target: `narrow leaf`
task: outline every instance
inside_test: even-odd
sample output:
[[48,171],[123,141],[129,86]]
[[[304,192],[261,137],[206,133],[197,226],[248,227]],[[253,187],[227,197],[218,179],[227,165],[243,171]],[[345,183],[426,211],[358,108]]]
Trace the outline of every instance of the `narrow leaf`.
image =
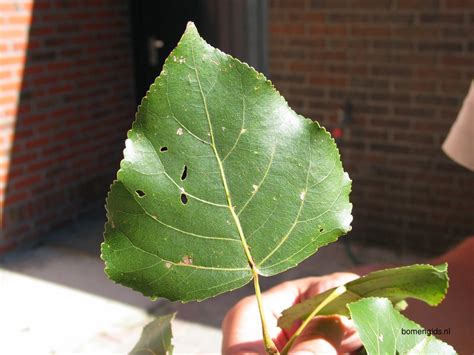
[[348,305],[351,317],[353,320],[362,342],[368,354],[409,354],[413,355],[452,354],[456,354],[456,351],[449,345],[428,334],[429,332],[416,323],[408,319],[394,309],[389,299],[370,297],[355,302]]
[[[379,297],[385,297],[389,299],[401,309],[407,308],[405,303],[401,302],[407,298],[414,298],[423,301],[432,306],[435,306],[443,300],[448,288],[448,283],[447,264],[443,264],[436,266],[426,264],[422,264],[382,270],[370,273],[360,278],[346,284],[347,291],[321,310],[319,314],[325,315],[338,314],[348,316],[348,310],[346,304],[356,301],[362,298],[374,296]],[[278,325],[282,328],[288,328],[298,319],[304,319],[335,289],[333,288],[291,307],[284,311],[278,321]]]
[[120,170],[107,198],[108,221],[105,228],[102,256],[106,263],[106,272],[111,279],[140,291],[145,295],[184,301],[201,300],[242,286],[252,279],[251,264],[259,274],[267,276],[287,270],[311,255],[319,248],[335,240],[350,229],[351,207],[349,202],[350,180],[342,167],[336,145],[325,129],[291,110],[284,99],[264,76],[240,61],[210,46],[199,35],[191,22],[179,43],[167,59],[161,73],[141,103],[134,123],[129,133]]
[[160,316],[145,326],[138,342],[129,354],[132,355],[146,355],[150,354],[165,355],[172,355],[173,350],[173,346],[171,342],[172,338],[172,332],[171,323],[177,313],[161,316]]

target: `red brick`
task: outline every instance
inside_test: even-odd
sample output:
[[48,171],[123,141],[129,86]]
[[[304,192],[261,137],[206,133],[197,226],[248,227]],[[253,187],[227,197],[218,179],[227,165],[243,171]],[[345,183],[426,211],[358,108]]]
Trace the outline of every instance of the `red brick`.
[[325,21],[325,15],[319,12],[313,12],[295,13],[293,12],[288,14],[289,20],[293,22],[294,21],[299,21],[317,23],[324,23]]
[[457,69],[457,68],[453,70],[452,68],[445,68],[445,67],[437,69],[429,67],[422,67],[416,70],[416,76],[422,79],[430,78],[437,79],[450,79],[457,80],[462,78],[463,72]]
[[313,25],[309,27],[309,34],[314,35],[326,35],[341,36],[347,34],[348,30],[347,30],[346,26],[331,25]]
[[354,26],[351,31],[352,35],[356,36],[360,36],[379,37],[390,36],[392,30],[388,27],[376,26]]
[[28,77],[28,78],[36,75],[37,74],[41,73],[45,70],[45,66],[41,64],[37,64],[31,65],[33,64],[28,64],[26,67],[21,69],[18,73],[19,76],[24,77],[22,76]]
[[8,17],[8,21],[10,24],[17,25],[24,25],[28,26],[29,25],[31,20],[31,16],[27,15],[28,16],[14,16]]
[[17,153],[16,155],[15,153],[14,161],[12,161],[12,166],[13,164],[16,166],[27,165],[31,162],[36,160],[35,159],[39,156],[37,154],[28,151],[26,154],[23,154],[21,155]]
[[474,59],[472,55],[461,56],[451,55],[447,55],[442,58],[443,65],[444,64],[450,66],[468,66],[472,68],[474,65]]
[[301,62],[293,62],[289,64],[289,68],[291,71],[300,72],[306,72],[323,71],[325,67],[321,64],[316,64]]
[[17,101],[17,97],[15,96],[5,95],[3,96],[4,95],[0,96],[0,105],[7,104],[15,104]]
[[16,179],[13,183],[13,188],[17,191],[24,190],[22,189],[30,190],[32,186],[36,184],[41,181],[41,177],[39,174],[35,174],[37,175],[28,176],[21,179]]
[[7,70],[3,70],[5,71],[0,71],[0,79],[4,79],[8,78],[12,76],[12,72]]
[[26,35],[27,32],[24,30],[4,30],[0,31],[0,38],[2,38],[2,40],[21,39],[23,39]]
[[15,3],[11,2],[12,3],[0,3],[0,12],[4,13],[11,12],[15,12],[17,9],[17,7]]
[[461,9],[472,10],[474,6],[474,1],[472,0],[444,0],[445,6],[449,9],[455,8],[456,9]]
[[61,62],[53,62],[48,64],[47,67],[49,71],[55,72],[59,71],[63,71],[66,69],[73,68],[74,66],[72,62],[68,61],[63,61]]
[[270,26],[270,31],[272,34],[279,35],[300,35],[304,33],[304,27],[303,25],[299,25],[283,24],[285,25],[280,25]]
[[19,191],[21,192],[15,192],[11,194],[7,194],[5,199],[4,201],[4,205],[9,206],[15,204],[19,202],[26,201],[28,200],[28,192],[24,191]]
[[464,15],[457,13],[446,13],[434,12],[432,13],[423,13],[419,15],[419,20],[420,18],[421,23],[437,25],[442,24],[459,24],[463,22]]
[[[471,177],[442,154],[439,146],[456,114],[473,76],[472,45],[466,36],[472,32],[474,13],[471,2],[444,0],[363,0],[357,3],[344,0],[300,0],[296,3],[288,1],[270,1],[270,73],[297,112],[316,118],[331,128],[339,124],[339,111],[348,99],[353,103],[352,124],[348,126],[340,146],[346,168],[354,179],[354,213],[359,237],[376,232],[394,242],[417,236],[439,238],[441,234],[450,236],[448,227],[435,232],[427,221],[434,215],[440,220],[460,220],[457,231],[462,235],[468,228],[466,211],[474,210],[473,202],[450,198],[459,194],[459,185],[465,191],[474,191]],[[48,185],[40,181],[29,193],[28,200],[5,206],[5,214],[28,215],[31,228],[14,236],[14,225],[0,239],[28,238],[73,216],[85,198],[79,192],[90,186],[83,181],[96,179],[105,174],[113,175],[121,152],[115,148],[121,145],[133,116],[131,49],[127,2],[93,1],[86,7],[77,2],[53,2],[35,1],[32,31],[26,49],[27,27],[25,20],[33,11],[33,2],[18,5],[0,21],[3,50],[13,48],[17,53],[28,54],[28,63],[23,71],[21,61],[13,60],[14,71],[3,69],[2,85],[11,85],[14,75],[24,78],[18,109],[16,103],[17,93],[1,105],[0,114],[17,116],[17,123],[0,124],[0,131],[17,128],[12,150],[12,174],[19,179],[37,174],[49,174]],[[433,207],[426,197],[434,192],[439,195],[434,201],[448,208]],[[6,28],[12,16],[18,17],[18,24]],[[416,234],[406,227],[416,221]],[[60,215],[56,214],[57,204],[64,206]],[[108,113],[101,111],[105,101]],[[49,93],[59,89],[57,96]],[[11,154],[7,148],[2,154]]]
[[21,84],[23,84],[19,81],[17,82],[12,82],[4,84],[0,84],[0,91],[16,91],[18,92],[21,88]]
[[23,64],[25,57],[23,56],[13,56],[15,57],[8,56],[0,57],[0,66],[4,65],[17,64]]
[[38,122],[42,122],[46,120],[48,117],[49,116],[45,113],[40,113],[38,114],[31,114],[27,116],[23,119],[23,123],[26,125],[34,124]]
[[70,92],[73,90],[73,85],[67,84],[64,85],[54,86],[50,89],[49,89],[48,93],[54,95]]
[[398,0],[397,3],[397,7],[401,9],[414,9],[412,10],[426,9],[430,10],[435,9],[439,7],[440,0]]
[[52,35],[55,33],[56,29],[51,26],[37,26],[39,27],[35,27],[35,36],[45,36]]
[[343,77],[329,76],[315,76],[310,79],[310,83],[316,85],[325,85],[330,86],[343,87],[347,85],[347,79]]
[[28,141],[26,145],[27,149],[31,149],[40,147],[44,146],[50,142],[50,138],[48,137],[43,137]]
[[[378,243],[394,247],[393,241],[402,239],[406,247],[405,239],[413,235],[406,226],[409,220],[424,226],[417,229],[416,235],[438,240],[448,229],[438,225],[435,233],[427,224],[435,214],[441,220],[455,220],[452,215],[460,213],[437,207],[428,196],[436,196],[443,206],[450,206],[454,196],[445,186],[466,192],[465,184],[474,190],[472,177],[464,171],[462,183],[454,184],[438,178],[439,174],[454,176],[454,162],[448,167],[437,168],[439,159],[447,159],[440,150],[440,146],[467,90],[474,71],[469,60],[474,45],[468,39],[474,19],[474,7],[463,8],[463,12],[454,11],[454,7],[467,5],[441,0],[397,0],[371,4],[379,8],[366,7],[368,2],[357,4],[344,0],[313,0],[309,5],[324,16],[324,22],[306,23],[307,29],[302,39],[283,40],[279,39],[270,41],[271,59],[270,72],[278,77],[278,84],[296,111],[315,118],[331,128],[339,124],[337,109],[344,107],[345,99],[353,103],[352,122],[341,141],[340,148],[344,163],[354,181],[353,200],[356,214],[370,216],[365,220],[355,216],[362,231],[353,230],[361,238],[367,238],[364,234],[384,235]],[[470,228],[465,221],[470,220],[466,213],[462,213],[461,229],[469,234]],[[290,20],[287,14],[271,21],[275,25]],[[307,11],[295,10],[294,19],[303,19]],[[373,163],[366,157],[375,155],[386,158]],[[424,189],[424,194],[415,194],[412,190],[415,185]],[[474,209],[472,198],[467,204],[467,212]],[[335,58],[331,52],[331,48],[341,50]],[[334,80],[342,80],[339,87],[332,87]],[[272,10],[284,11],[274,2]],[[316,47],[310,44],[316,39],[321,41]],[[405,10],[394,14],[395,9]]]

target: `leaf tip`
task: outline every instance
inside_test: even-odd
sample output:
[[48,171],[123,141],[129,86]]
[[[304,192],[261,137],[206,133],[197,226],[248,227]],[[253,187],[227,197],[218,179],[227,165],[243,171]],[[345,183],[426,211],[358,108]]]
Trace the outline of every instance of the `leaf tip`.
[[188,20],[188,24],[187,22],[185,33],[190,33],[199,34],[197,29],[194,23],[195,22],[189,21]]

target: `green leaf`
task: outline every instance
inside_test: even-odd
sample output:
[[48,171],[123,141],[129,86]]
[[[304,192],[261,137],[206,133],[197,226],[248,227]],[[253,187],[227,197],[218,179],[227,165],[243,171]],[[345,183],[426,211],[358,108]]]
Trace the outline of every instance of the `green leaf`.
[[456,351],[449,345],[437,339],[419,325],[405,317],[392,307],[392,303],[387,298],[381,298],[369,297],[349,304],[350,313],[363,344],[366,349],[368,354],[415,354],[420,355],[425,354],[429,355],[436,354],[456,354]]
[[172,355],[173,351],[173,346],[171,342],[172,336],[172,332],[171,323],[177,313],[165,315],[157,318],[145,326],[138,342],[129,354],[132,355],[142,355],[155,354],[160,355],[165,354]]
[[184,301],[204,299],[242,286],[252,279],[251,263],[260,275],[273,275],[295,266],[322,246],[334,241],[350,229],[352,207],[349,201],[350,179],[343,170],[336,145],[325,129],[291,110],[284,99],[264,76],[240,61],[208,45],[199,35],[191,22],[178,45],[166,60],[163,70],[143,100],[128,136],[121,166],[107,199],[108,221],[105,228],[105,241],[102,246],[102,257],[106,263],[106,272],[111,279],[140,291],[145,295]]
[[[448,288],[448,283],[447,264],[446,263],[436,266],[425,264],[401,267],[382,270],[370,273],[360,278],[346,284],[346,292],[322,309],[318,314],[323,315],[337,314],[348,316],[348,311],[345,304],[356,301],[364,297],[370,297],[372,296],[389,298],[400,309],[406,308],[406,304],[402,302],[407,298],[414,298],[423,301],[432,306],[435,306],[443,300]],[[278,325],[282,328],[289,328],[297,319],[304,319],[336,288],[333,288],[291,307],[284,311],[278,321]]]

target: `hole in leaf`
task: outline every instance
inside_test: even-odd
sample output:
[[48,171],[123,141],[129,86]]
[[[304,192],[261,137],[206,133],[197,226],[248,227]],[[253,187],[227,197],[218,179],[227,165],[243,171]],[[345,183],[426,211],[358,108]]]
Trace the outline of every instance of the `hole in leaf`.
[[320,233],[324,232],[324,228],[321,227],[319,230]]
[[181,178],[182,181],[186,179],[187,175],[187,166],[185,165],[182,173]]
[[137,190],[135,191],[139,198],[141,198],[145,196],[145,192],[141,190]]
[[164,146],[160,148],[160,152],[166,152],[168,149],[168,147]]
[[181,202],[185,205],[187,204],[188,200],[187,196],[185,195],[187,194],[182,193],[181,196]]

